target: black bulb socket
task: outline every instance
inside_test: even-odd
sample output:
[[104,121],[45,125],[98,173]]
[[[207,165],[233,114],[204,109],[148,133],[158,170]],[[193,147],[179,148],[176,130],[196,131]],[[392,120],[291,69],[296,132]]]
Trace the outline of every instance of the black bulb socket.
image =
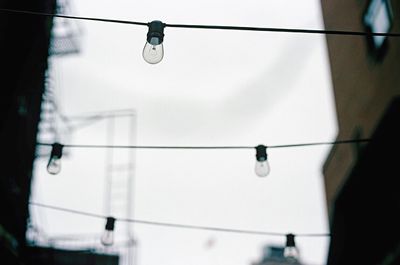
[[62,156],[63,145],[59,143],[55,142],[57,143],[52,144],[51,158],[56,158],[60,159]]
[[163,43],[164,35],[164,31],[165,25],[163,22],[156,20],[149,23],[148,22],[148,27],[149,29],[147,35],[147,42],[151,44],[153,38],[157,38],[158,40],[158,45]]
[[286,247],[296,247],[295,242],[295,235],[293,234],[287,234],[286,237]]
[[109,231],[113,231],[114,229],[115,220],[117,220],[113,217],[107,217],[107,219],[105,229]]
[[262,161],[266,161],[268,156],[267,155],[267,151],[266,153],[267,147],[264,145],[258,145],[256,148],[256,157],[257,161],[262,162]]

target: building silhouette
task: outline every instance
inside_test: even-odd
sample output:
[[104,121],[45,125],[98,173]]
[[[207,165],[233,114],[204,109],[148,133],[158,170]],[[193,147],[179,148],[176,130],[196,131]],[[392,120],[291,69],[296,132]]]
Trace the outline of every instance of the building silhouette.
[[[42,109],[42,101],[46,83],[46,75],[53,22],[52,17],[12,13],[2,10],[0,14],[0,86],[1,90],[0,103],[0,134],[2,141],[2,154],[0,176],[0,265],[27,265],[48,264],[57,265],[78,264],[115,265],[119,263],[119,256],[111,253],[103,253],[89,249],[64,249],[53,247],[46,247],[28,244],[26,234],[29,223],[29,202],[31,187],[33,161],[38,155],[36,145],[38,130],[38,126]],[[1,9],[22,10],[47,13],[55,13],[56,7],[56,0],[0,0]]]
[[[0,71],[1,75],[0,84],[1,92],[0,101],[0,136],[3,141],[0,180],[0,260],[2,265],[15,264],[22,264],[26,250],[26,241],[25,234],[29,215],[28,206],[33,163],[35,156],[36,137],[41,108],[41,101],[44,88],[52,19],[47,17],[29,16],[23,16],[0,11]],[[2,0],[0,4],[0,8],[38,11],[52,13],[55,7],[55,1],[51,0],[18,1]]]
[[281,246],[267,245],[263,247],[263,250],[262,255],[259,261],[251,263],[253,264],[251,265],[301,265],[300,261],[296,259],[288,258],[287,259],[284,255],[284,250],[285,248]]
[[[327,264],[400,264],[400,219],[398,213],[400,209],[398,161],[396,154],[400,146],[399,138],[400,132],[398,124],[400,120],[400,76],[398,70],[400,66],[400,38],[379,36],[350,36],[326,35],[327,40],[339,131],[336,139],[371,139],[371,142],[348,145],[337,145],[333,147],[324,165],[324,174],[327,205],[332,234],[328,260]],[[335,1],[321,0],[325,26],[326,30],[346,30],[372,32],[400,33],[400,2],[387,0],[363,0],[355,1],[339,0]]]

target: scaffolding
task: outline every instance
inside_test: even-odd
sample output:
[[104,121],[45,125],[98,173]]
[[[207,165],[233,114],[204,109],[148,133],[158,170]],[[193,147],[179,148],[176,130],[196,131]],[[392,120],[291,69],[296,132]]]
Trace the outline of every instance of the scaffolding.
[[[102,121],[106,123],[105,135],[107,144],[114,145],[117,138],[116,132],[125,130],[119,130],[117,126],[123,126],[128,127],[127,134],[129,145],[136,145],[136,139],[137,116],[135,111],[131,109],[108,111],[76,116],[66,116],[60,113],[53,98],[49,97],[43,103],[48,106],[41,109],[44,114],[42,119],[38,138],[42,140],[47,139],[47,142],[56,139],[62,142],[58,133],[56,122],[56,116],[68,131],[70,137],[78,130]],[[122,153],[116,154],[114,149],[110,148],[105,150],[105,162],[104,175],[105,179],[104,198],[104,211],[106,215],[130,218],[133,218],[134,187],[136,154],[135,149],[126,150]],[[85,235],[80,235],[56,237],[46,237],[45,232],[33,221],[28,228],[28,237],[35,245],[46,246],[68,249],[79,249],[92,250],[100,253],[115,254],[119,254],[120,258],[120,265],[133,265],[137,255],[136,250],[137,241],[134,236],[133,225],[128,223],[122,223],[118,225],[118,233],[116,233],[116,243],[110,247],[105,247],[101,245],[100,240],[101,233],[89,236]],[[49,153],[49,148],[41,150],[40,158]]]
[[[55,18],[53,28],[51,41],[49,51],[49,55],[56,56],[62,56],[80,53],[81,49],[81,43],[80,39],[82,35],[82,30],[80,25],[77,21],[64,18]],[[72,9],[72,5],[70,0],[58,0],[57,3],[56,13],[66,15],[70,14]]]

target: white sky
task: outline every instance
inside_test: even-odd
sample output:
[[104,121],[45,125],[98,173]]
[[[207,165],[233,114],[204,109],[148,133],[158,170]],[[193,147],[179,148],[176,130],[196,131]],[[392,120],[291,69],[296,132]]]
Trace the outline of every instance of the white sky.
[[[137,112],[136,145],[270,145],[333,140],[336,133],[336,123],[325,40],[324,36],[277,33],[178,29],[166,28],[164,41],[165,57],[159,65],[149,65],[141,57],[147,31],[147,27],[80,21],[84,34],[81,55],[53,59],[50,75],[56,80],[55,88],[60,106],[66,115],[71,115],[118,109],[133,109]],[[268,151],[272,172],[267,178],[258,178],[254,172],[255,151],[251,150],[205,150],[136,150],[134,197],[132,201],[135,218],[158,221],[242,229],[300,233],[322,233],[328,230],[321,168],[330,146],[301,148],[273,149]],[[160,20],[167,23],[239,25],[243,26],[309,28],[323,29],[319,0],[233,1],[163,1],[155,0],[150,2],[86,0],[74,3],[76,15],[143,21]],[[259,258],[264,244],[284,244],[284,238],[206,232],[154,227],[136,224],[133,229],[139,243],[138,263],[143,265],[216,264],[248,265]],[[33,201],[104,214],[104,164],[106,152],[102,150],[73,149],[63,161],[62,173],[54,177],[45,171],[46,159],[36,160]],[[104,221],[35,208],[33,213],[37,223],[51,236],[70,234],[100,234],[104,227]],[[324,264],[327,255],[328,238],[296,238],[305,264]],[[70,141],[77,144],[106,144],[106,122],[100,123],[75,132]],[[116,144],[129,144],[125,121],[118,121]],[[211,237],[216,243],[209,250],[204,246]]]

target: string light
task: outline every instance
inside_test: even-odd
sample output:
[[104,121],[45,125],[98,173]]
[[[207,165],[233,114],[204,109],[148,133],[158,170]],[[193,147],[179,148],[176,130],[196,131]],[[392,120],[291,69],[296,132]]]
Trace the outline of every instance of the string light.
[[[202,29],[237,30],[295,33],[338,35],[363,36],[375,36],[400,37],[400,33],[365,32],[355,31],[329,30],[296,29],[229,26],[196,25],[174,24],[166,24],[159,21],[153,21],[149,23],[109,19],[71,16],[21,10],[5,9],[1,7],[0,11],[12,13],[26,14],[53,17],[114,23],[148,26],[147,41],[143,50],[143,57],[145,61],[151,64],[157,64],[163,59],[164,53],[163,45],[164,31],[164,27]],[[137,148],[166,149],[241,149],[256,148],[256,165],[255,170],[257,175],[261,177],[268,176],[270,169],[266,148],[278,148],[347,143],[367,142],[371,139],[363,139],[359,140],[348,140],[331,142],[285,145],[277,146],[271,146],[259,145],[255,147],[217,147],[182,147],[172,146],[168,147],[162,146],[115,146],[85,145],[64,145],[57,143],[51,144],[52,149],[49,161],[47,167],[47,171],[51,174],[58,174],[61,169],[61,160],[63,147],[102,148]],[[127,219],[117,219],[113,217],[106,217],[94,214],[52,206],[29,202],[32,205],[88,216],[106,218],[105,230],[101,238],[102,244],[106,246],[112,245],[114,241],[114,229],[115,221],[135,222],[139,223],[179,228],[209,230],[227,232],[265,235],[278,236],[286,236],[286,246],[284,252],[285,258],[298,260],[299,256],[299,252],[294,241],[296,236],[325,236],[330,236],[330,234],[307,234],[299,235],[243,230],[176,224]],[[38,143],[38,145],[51,145],[44,143]]]
[[49,160],[47,165],[47,169],[48,173],[53,174],[53,175],[58,174],[61,170],[61,161],[63,145],[62,145],[58,143],[53,143],[52,146],[52,148]]
[[[75,148],[102,148],[125,149],[190,149],[194,150],[215,149],[256,149],[256,159],[255,172],[258,176],[263,177],[267,176],[270,172],[270,167],[266,150],[269,148],[281,148],[300,147],[324,145],[332,145],[356,143],[370,142],[372,139],[354,139],[350,140],[341,140],[329,142],[316,142],[295,144],[279,145],[274,145],[268,146],[264,145],[252,146],[157,146],[123,145],[82,145],[64,144],[64,145],[57,143],[52,144],[48,143],[42,143],[38,142],[37,145],[46,146],[51,146],[53,147],[47,170],[52,174],[57,174],[61,169],[60,159],[62,154],[62,147]],[[51,163],[52,167],[49,167]]]
[[266,177],[270,172],[270,166],[267,158],[268,158],[266,150],[267,150],[267,147],[264,145],[259,145],[256,147],[256,154],[255,173],[260,177]]
[[299,259],[299,251],[295,243],[295,235],[290,233],[286,235],[286,245],[284,251],[284,256],[288,259],[294,261],[300,260]]
[[101,238],[101,243],[105,246],[110,246],[114,244],[114,228],[115,220],[117,220],[113,217],[107,217],[106,222],[105,229],[103,234]]
[[165,24],[160,21],[153,21],[149,23],[148,27],[149,27],[147,35],[147,40],[143,50],[143,56],[144,60],[150,64],[156,64],[160,62],[163,58],[164,54],[163,42],[164,36],[164,30]]
[[[180,229],[204,230],[208,231],[221,232],[252,235],[269,236],[284,237],[288,238],[288,234],[284,233],[264,231],[247,230],[226,228],[222,227],[217,227],[203,226],[172,223],[161,222],[144,220],[124,218],[117,218],[111,217],[115,222],[137,223],[146,225],[166,227]],[[33,202],[29,202],[29,204],[35,206],[43,208],[75,214],[85,216],[96,218],[106,219],[110,217],[98,214],[66,208]],[[330,237],[330,233],[302,233],[294,235],[297,237]]]

